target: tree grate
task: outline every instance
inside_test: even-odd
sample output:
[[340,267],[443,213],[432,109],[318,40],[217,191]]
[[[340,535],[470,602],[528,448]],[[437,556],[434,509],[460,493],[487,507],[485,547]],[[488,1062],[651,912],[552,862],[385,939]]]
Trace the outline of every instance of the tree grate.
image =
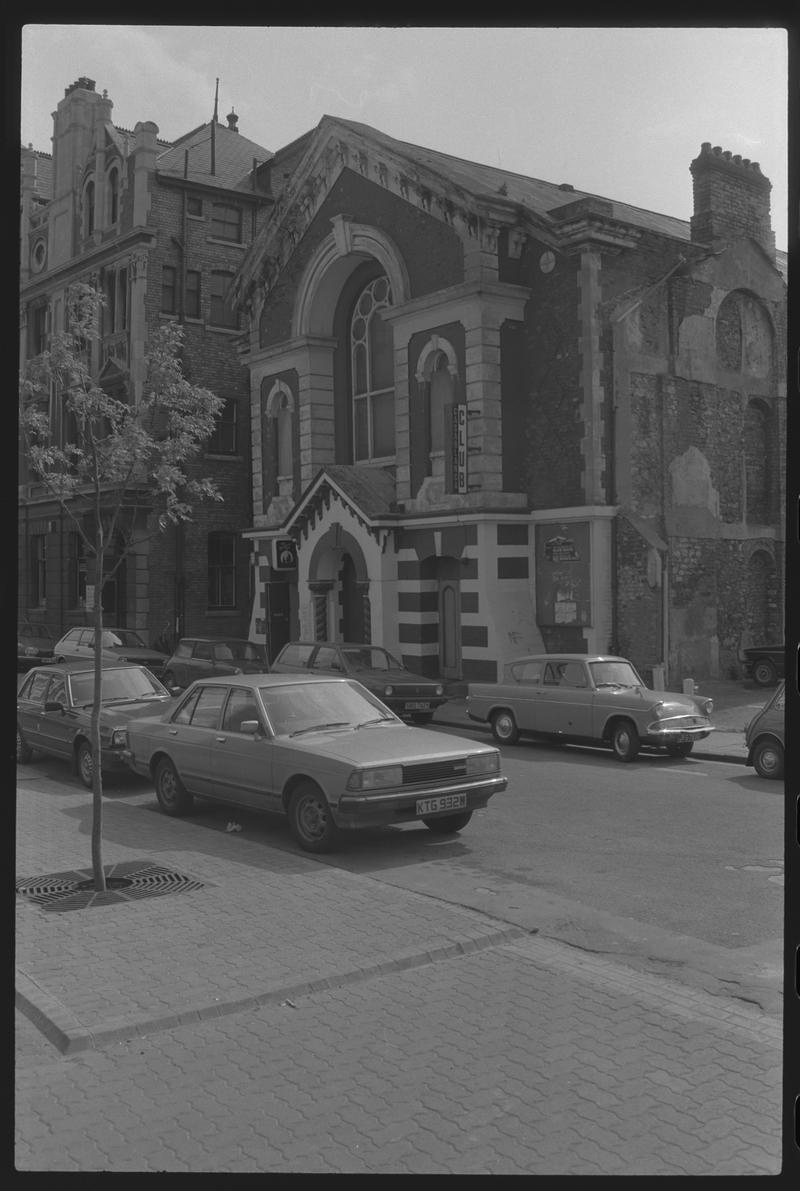
[[104,866],[107,888],[105,892],[95,892],[92,886],[93,875],[91,869],[74,870],[16,881],[17,895],[47,911],[58,912],[121,904],[146,898],[201,889],[204,883],[176,871],[144,861],[128,861]]

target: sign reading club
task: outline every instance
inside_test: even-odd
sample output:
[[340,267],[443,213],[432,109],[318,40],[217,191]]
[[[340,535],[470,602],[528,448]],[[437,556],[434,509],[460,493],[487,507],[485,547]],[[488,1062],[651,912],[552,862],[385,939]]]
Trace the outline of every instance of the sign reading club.
[[278,538],[272,540],[272,566],[275,571],[286,571],[296,569],[297,565],[297,543],[291,538]]

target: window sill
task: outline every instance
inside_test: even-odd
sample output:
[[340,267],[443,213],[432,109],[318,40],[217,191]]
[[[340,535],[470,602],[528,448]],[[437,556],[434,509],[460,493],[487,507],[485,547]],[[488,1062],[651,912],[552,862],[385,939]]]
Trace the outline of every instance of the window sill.
[[206,236],[206,242],[232,248],[235,248],[244,251],[247,247],[242,241],[234,241],[211,236]]
[[229,327],[221,326],[209,323],[205,323],[206,330],[210,332],[223,334],[229,336],[235,336],[241,334],[240,328],[236,327]]
[[239,615],[239,609],[235,608],[225,609],[207,609],[207,616],[215,618],[232,618]]
[[207,451],[206,450],[205,455],[206,458],[217,461],[231,461],[242,462],[243,457],[237,452],[229,452]]

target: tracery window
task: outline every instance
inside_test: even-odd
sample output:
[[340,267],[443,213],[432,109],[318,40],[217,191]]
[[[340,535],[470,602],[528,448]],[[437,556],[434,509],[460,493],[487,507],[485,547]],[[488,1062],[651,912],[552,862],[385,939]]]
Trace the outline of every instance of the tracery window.
[[395,448],[394,417],[394,382],[393,337],[391,327],[381,320],[380,311],[392,305],[391,287],[387,276],[381,276],[370,282],[362,291],[356,303],[350,323],[351,383],[353,418],[353,445],[355,462],[366,461],[393,456]]

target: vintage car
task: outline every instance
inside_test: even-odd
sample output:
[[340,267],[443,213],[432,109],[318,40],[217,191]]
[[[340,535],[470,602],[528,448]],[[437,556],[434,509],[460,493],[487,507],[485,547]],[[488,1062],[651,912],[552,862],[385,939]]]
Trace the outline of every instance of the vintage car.
[[187,637],[180,640],[171,656],[165,662],[163,677],[165,685],[186,688],[194,681],[206,677],[222,677],[242,673],[266,673],[269,669],[264,645],[252,642],[246,639],[226,637]]
[[[167,659],[166,655],[147,645],[137,631],[125,628],[103,628],[101,638],[103,662],[129,662],[145,666],[160,679]],[[95,631],[92,626],[73,628],[63,635],[52,649],[57,661],[85,661],[93,658],[95,646]]]
[[152,778],[160,807],[169,816],[189,813],[196,795],[241,807],[286,813],[292,833],[301,848],[313,853],[333,850],[342,830],[419,821],[435,833],[457,832],[507,784],[496,747],[407,725],[357,682],[347,678],[269,673],[197,680],[165,715],[130,721],[125,757],[136,773]]
[[490,724],[496,741],[513,744],[523,733],[577,743],[608,744],[621,761],[633,761],[643,744],[662,749],[675,756],[687,757],[696,741],[707,737],[713,729],[708,717],[714,706],[711,699],[648,689],[631,663],[622,657],[563,653],[522,657],[505,664],[502,682],[494,684],[468,684],[466,712],[471,720]]
[[750,721],[745,730],[745,739],[748,750],[746,764],[753,766],[760,777],[771,779],[781,779],[784,774],[785,720],[785,681],[782,681],[776,691],[754,718]]
[[[26,675],[17,694],[17,723],[16,756],[18,763],[27,763],[37,751],[70,761],[84,785],[91,789],[93,782],[93,758],[90,740],[94,685],[93,665],[86,662],[70,662],[32,668]],[[100,722],[102,771],[128,771],[120,752],[126,740],[124,728],[130,719],[142,715],[151,715],[174,702],[170,693],[146,667],[129,663],[105,664],[102,669]]]
[[785,647],[781,644],[748,647],[741,651],[740,658],[745,672],[745,676],[752,679],[760,686],[772,686],[785,676]]
[[435,709],[447,701],[443,684],[439,680],[426,678],[409,670],[396,658],[384,648],[374,645],[343,642],[292,642],[283,647],[271,667],[273,673],[285,672],[340,675],[350,675],[367,688],[400,717],[422,724],[430,722]]
[[46,626],[30,622],[25,622],[18,625],[18,652],[17,673],[24,673],[34,666],[54,661],[54,638]]

